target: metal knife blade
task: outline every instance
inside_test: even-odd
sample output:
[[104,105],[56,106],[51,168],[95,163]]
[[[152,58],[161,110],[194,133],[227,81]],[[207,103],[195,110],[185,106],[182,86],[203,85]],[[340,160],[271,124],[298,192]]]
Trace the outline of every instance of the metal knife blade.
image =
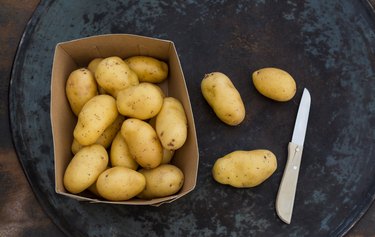
[[305,88],[302,96],[297,115],[292,138],[288,145],[288,156],[287,161],[281,182],[279,188],[276,200],[276,210],[277,214],[285,223],[290,224],[292,216],[293,209],[296,190],[302,154],[303,148],[307,127],[311,101],[311,97],[309,91]]

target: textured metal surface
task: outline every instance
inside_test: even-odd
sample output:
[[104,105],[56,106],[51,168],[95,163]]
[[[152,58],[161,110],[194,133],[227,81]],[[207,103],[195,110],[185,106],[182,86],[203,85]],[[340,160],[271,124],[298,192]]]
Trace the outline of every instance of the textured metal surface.
[[[10,89],[10,105],[12,133],[19,158],[34,191],[50,216],[67,235],[76,236],[313,236],[339,236],[344,234],[368,208],[375,196],[375,131],[375,62],[374,54],[375,36],[372,12],[364,1],[296,1],[231,1],[227,0],[207,1],[80,1],[44,1],[38,8],[24,34],[14,65]],[[54,194],[53,151],[49,112],[50,78],[54,46],[59,42],[81,37],[106,33],[129,33],[174,40],[184,70],[194,112],[200,151],[200,162],[197,187],[193,192],[178,201],[158,207],[106,205],[82,203]],[[286,148],[291,136],[299,99],[304,87],[309,89],[313,101],[311,109],[294,209],[292,225],[285,225],[276,215],[274,205],[278,187],[286,160]],[[237,149],[251,149],[266,148],[272,150],[278,158],[279,167],[273,176],[260,186],[252,189],[236,189],[218,184],[211,178],[211,168],[217,158]],[[239,127],[229,127],[220,122],[204,100],[200,92],[200,81],[206,72],[221,71],[229,76],[242,95],[247,112],[245,121]],[[266,66],[280,67],[292,74],[297,81],[298,89],[296,97],[288,103],[276,103],[261,96],[251,84],[250,76],[253,71]]]

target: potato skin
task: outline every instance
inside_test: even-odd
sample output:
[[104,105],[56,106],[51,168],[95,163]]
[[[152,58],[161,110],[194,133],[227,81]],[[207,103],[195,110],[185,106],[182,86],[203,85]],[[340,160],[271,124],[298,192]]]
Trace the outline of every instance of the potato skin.
[[106,92],[110,94],[115,97],[117,97],[117,93],[122,90],[131,86],[138,85],[139,83],[137,76],[121,58],[115,56],[113,57],[109,57],[102,60],[98,65],[95,72],[95,77],[100,87]]
[[160,140],[162,145],[165,149],[172,150],[177,150],[183,146],[187,138],[187,120],[185,112],[183,106],[180,101],[172,97],[165,97],[163,103],[162,107],[156,118],[155,127],[158,136]]
[[100,136],[96,142],[96,144],[100,144],[104,146],[106,149],[109,148],[113,140],[118,132],[121,128],[122,124],[125,119],[125,117],[119,114],[113,123],[107,127],[104,131]]
[[97,192],[104,198],[111,201],[123,201],[128,200],[134,197],[140,193],[144,188],[146,184],[146,180],[144,176],[140,173],[134,170],[124,167],[113,167],[108,169],[101,173],[97,180],[96,184]]
[[123,115],[128,117],[137,118],[143,120],[149,119],[157,115],[162,107],[163,103],[163,96],[162,92],[159,87],[150,83],[143,82],[138,85],[130,87],[119,92],[118,93],[116,102],[119,113]]
[[164,164],[152,169],[141,169],[139,172],[143,174],[146,179],[146,186],[144,190],[137,197],[144,199],[149,199],[168,196],[172,195],[176,193],[180,190],[183,185],[184,179],[184,175],[182,171],[177,167],[173,165],[168,164]]
[[144,56],[134,56],[123,60],[127,63],[131,70],[133,70],[137,75],[140,82],[160,83],[166,79],[168,75],[168,65],[164,62],[152,57]]
[[262,69],[255,71],[252,75],[253,83],[258,92],[267,97],[273,100],[283,102],[291,100],[294,96],[296,92],[296,83],[292,76],[287,72],[283,70],[276,68],[262,68]]
[[271,151],[259,149],[260,150],[244,151],[240,151],[242,150],[232,152],[216,160],[212,170],[212,174],[214,179],[218,182],[222,184],[227,184],[237,188],[245,188],[257,186],[263,182],[267,179],[274,173],[277,168],[277,161],[275,155]]
[[163,150],[157,135],[155,131],[150,124],[141,120],[133,118],[125,120],[121,128],[121,133],[125,140],[128,146],[129,150],[133,157],[140,166],[147,169],[154,168],[160,165],[163,155]]
[[73,133],[74,137],[78,142],[80,144],[84,146],[94,144],[98,139],[104,131],[108,127],[114,122],[118,115],[115,99],[108,95],[97,95],[88,101],[82,109],[78,116],[78,121]]
[[74,70],[69,76],[66,83],[66,94],[73,113],[77,116],[86,102],[98,94],[97,85],[96,81],[92,72],[85,68],[79,68],[81,69]]
[[218,72],[211,72],[213,73],[206,74],[201,83],[201,90],[204,97],[208,103],[212,108],[219,119],[228,125],[235,126],[239,124],[244,120],[245,116],[245,109],[244,104],[240,95],[238,91],[235,87],[232,82],[225,74]]
[[133,158],[131,154],[124,138],[121,134],[121,132],[119,131],[113,141],[111,146],[110,153],[110,158],[111,164],[113,167],[118,166],[126,167],[135,170],[138,168],[138,164]]
[[87,69],[88,68],[93,74],[94,76],[95,74],[95,72],[98,65],[103,59],[104,58],[96,58],[89,62]]
[[86,189],[94,183],[102,171],[103,172],[107,167],[108,161],[108,156],[107,152],[103,146],[96,144],[82,148],[74,157],[73,157],[65,171],[63,180],[65,188],[70,192],[74,194],[80,193]]

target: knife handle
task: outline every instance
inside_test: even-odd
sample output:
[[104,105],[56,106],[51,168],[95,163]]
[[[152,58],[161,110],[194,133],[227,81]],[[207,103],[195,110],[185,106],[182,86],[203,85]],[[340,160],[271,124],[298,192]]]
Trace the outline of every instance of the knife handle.
[[276,200],[276,210],[278,215],[285,223],[290,224],[292,215],[295,196],[298,178],[299,171],[301,162],[303,147],[291,142],[288,145],[288,156],[286,165],[281,182],[279,188]]

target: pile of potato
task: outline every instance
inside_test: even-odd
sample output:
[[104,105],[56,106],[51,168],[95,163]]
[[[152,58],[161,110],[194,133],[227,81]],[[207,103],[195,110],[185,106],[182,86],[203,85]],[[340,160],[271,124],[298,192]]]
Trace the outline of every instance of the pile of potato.
[[[226,184],[238,188],[245,188],[257,186],[266,180],[274,173],[277,168],[277,160],[275,155],[270,151],[266,149],[258,149],[250,151],[237,150],[217,159],[212,169],[213,178],[218,182],[222,184]],[[204,97],[215,113],[220,120],[228,125],[233,126],[239,125],[245,119],[245,107],[240,94],[233,84],[229,77],[220,72],[213,72],[205,75],[201,82],[201,90]],[[272,100],[280,102],[290,101],[296,93],[296,85],[295,81],[291,75],[285,71],[277,68],[263,68],[252,73],[252,81],[258,92]]]
[[172,97],[166,97],[158,84],[167,79],[168,73],[168,65],[164,62],[154,58],[145,56],[136,56],[124,59],[115,56],[106,58],[98,58],[91,61],[87,68],[81,68],[72,72],[66,82],[66,95],[73,112],[78,118],[73,134],[74,138],[71,148],[74,156],[66,168],[63,181],[66,189],[73,194],[78,194],[87,189],[102,198],[113,201],[123,201],[136,197],[144,199],[149,199],[168,196],[177,193],[182,187],[184,180],[184,175],[180,169],[170,163],[175,151],[183,146],[187,137],[187,118],[183,107],[180,101]]

